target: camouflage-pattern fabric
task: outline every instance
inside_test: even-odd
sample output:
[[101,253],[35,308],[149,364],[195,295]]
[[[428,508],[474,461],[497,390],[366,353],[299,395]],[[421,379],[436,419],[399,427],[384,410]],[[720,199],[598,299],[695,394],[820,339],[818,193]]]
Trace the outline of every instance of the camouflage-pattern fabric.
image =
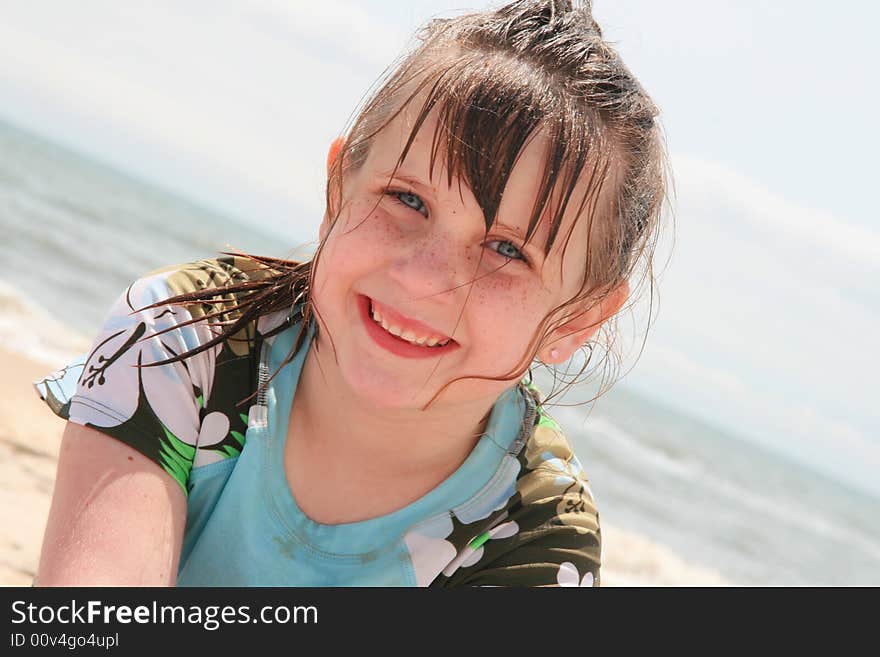
[[[222,293],[200,307],[163,306],[145,311],[141,307],[180,293],[265,277],[270,271],[247,258],[225,257],[163,268],[133,282],[112,306],[89,354],[33,384],[40,396],[57,416],[95,429],[125,443],[157,462],[189,495],[193,470],[226,461],[235,469],[250,429],[266,422],[265,396],[252,396],[266,372],[266,336],[301,319],[301,303],[287,313],[273,313],[251,323],[236,336],[182,362],[152,367],[141,367],[203,344],[215,334],[206,321],[175,329],[175,325],[230,303]],[[485,488],[465,504],[416,521],[395,539],[409,557],[408,577],[373,580],[386,585],[442,586],[599,586],[601,553],[599,519],[586,475],[558,424],[543,410],[541,392],[525,379],[518,384],[527,403],[521,431]],[[217,585],[256,585],[245,574],[239,582],[221,582]],[[282,578],[282,585],[299,585],[300,580]],[[352,585],[362,584],[353,576]]]

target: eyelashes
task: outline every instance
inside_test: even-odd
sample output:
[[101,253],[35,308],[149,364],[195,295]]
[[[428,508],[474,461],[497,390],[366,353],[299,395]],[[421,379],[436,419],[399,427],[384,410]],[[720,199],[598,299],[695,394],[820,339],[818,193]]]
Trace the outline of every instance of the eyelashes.
[[[385,195],[389,197],[395,202],[426,217],[428,212],[427,207],[422,199],[418,195],[411,191],[397,190],[386,190]],[[496,254],[508,260],[518,260],[530,267],[530,263],[528,258],[511,240],[489,240],[485,245],[493,244],[510,245],[514,253],[510,255],[503,253],[499,250],[493,249]]]
[[[427,217],[427,208],[421,198],[415,193],[407,191],[390,191],[386,193],[401,204],[420,213]],[[413,205],[420,205],[424,212],[422,211]],[[411,205],[405,198],[414,203]]]

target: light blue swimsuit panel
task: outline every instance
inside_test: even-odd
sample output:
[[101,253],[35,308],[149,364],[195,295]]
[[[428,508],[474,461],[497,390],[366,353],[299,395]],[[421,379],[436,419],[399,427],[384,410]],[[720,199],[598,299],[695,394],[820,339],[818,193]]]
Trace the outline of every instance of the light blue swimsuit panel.
[[[265,406],[255,405],[252,409],[244,447],[239,457],[195,468],[190,472],[187,523],[177,585],[181,586],[416,586],[412,557],[404,537],[413,526],[471,504],[481,505],[481,496],[493,492],[490,483],[521,428],[526,405],[517,385],[500,396],[490,414],[487,430],[463,464],[443,482],[416,501],[390,514],[357,522],[334,525],[317,524],[300,511],[290,490],[283,464],[288,420],[298,381],[314,330],[312,325],[305,343],[295,358],[268,384]],[[273,373],[293,346],[299,326],[295,325],[276,336],[268,349],[268,370]]]

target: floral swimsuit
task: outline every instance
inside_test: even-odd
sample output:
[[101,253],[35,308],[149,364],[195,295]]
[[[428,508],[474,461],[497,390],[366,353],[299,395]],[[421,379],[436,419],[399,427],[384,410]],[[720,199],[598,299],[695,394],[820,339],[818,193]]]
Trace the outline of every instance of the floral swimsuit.
[[501,395],[490,413],[487,429],[464,463],[436,488],[400,510],[363,521],[331,525],[314,522],[299,509],[289,487],[283,463],[289,413],[314,326],[290,363],[257,396],[252,394],[286,358],[302,325],[301,303],[291,311],[265,315],[229,339],[181,362],[138,368],[200,346],[215,335],[205,321],[174,329],[175,325],[208,312],[218,306],[162,306],[144,311],[139,309],[173,295],[260,278],[269,271],[248,259],[225,257],[163,268],[133,282],[112,307],[90,353],[34,384],[40,396],[57,416],[95,429],[125,443],[152,459],[179,483],[187,496],[187,521],[177,581],[180,586],[598,586],[601,553],[599,518],[585,474],[559,426],[541,407],[541,393],[526,379]]

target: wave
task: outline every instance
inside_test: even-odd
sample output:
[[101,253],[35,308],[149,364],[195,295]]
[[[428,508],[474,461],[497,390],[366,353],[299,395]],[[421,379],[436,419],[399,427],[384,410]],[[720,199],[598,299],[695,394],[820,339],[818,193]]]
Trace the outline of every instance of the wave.
[[692,458],[673,456],[671,452],[657,446],[648,444],[619,426],[610,418],[594,413],[585,419],[583,415],[579,415],[577,410],[565,408],[551,409],[551,414],[566,427],[571,427],[570,432],[573,437],[582,437],[585,433],[606,439],[606,443],[614,446],[615,450],[626,455],[627,460],[636,459],[651,470],[662,472],[675,478],[688,480],[703,473],[703,466]]
[[642,536],[602,522],[602,566],[601,577],[602,585],[615,587],[630,586],[729,586],[734,585],[722,576],[720,572],[706,567],[689,563],[671,550]]
[[19,353],[54,368],[58,368],[89,350],[91,339],[53,318],[48,311],[29,298],[20,290],[4,280],[0,280],[0,344],[5,349]]

